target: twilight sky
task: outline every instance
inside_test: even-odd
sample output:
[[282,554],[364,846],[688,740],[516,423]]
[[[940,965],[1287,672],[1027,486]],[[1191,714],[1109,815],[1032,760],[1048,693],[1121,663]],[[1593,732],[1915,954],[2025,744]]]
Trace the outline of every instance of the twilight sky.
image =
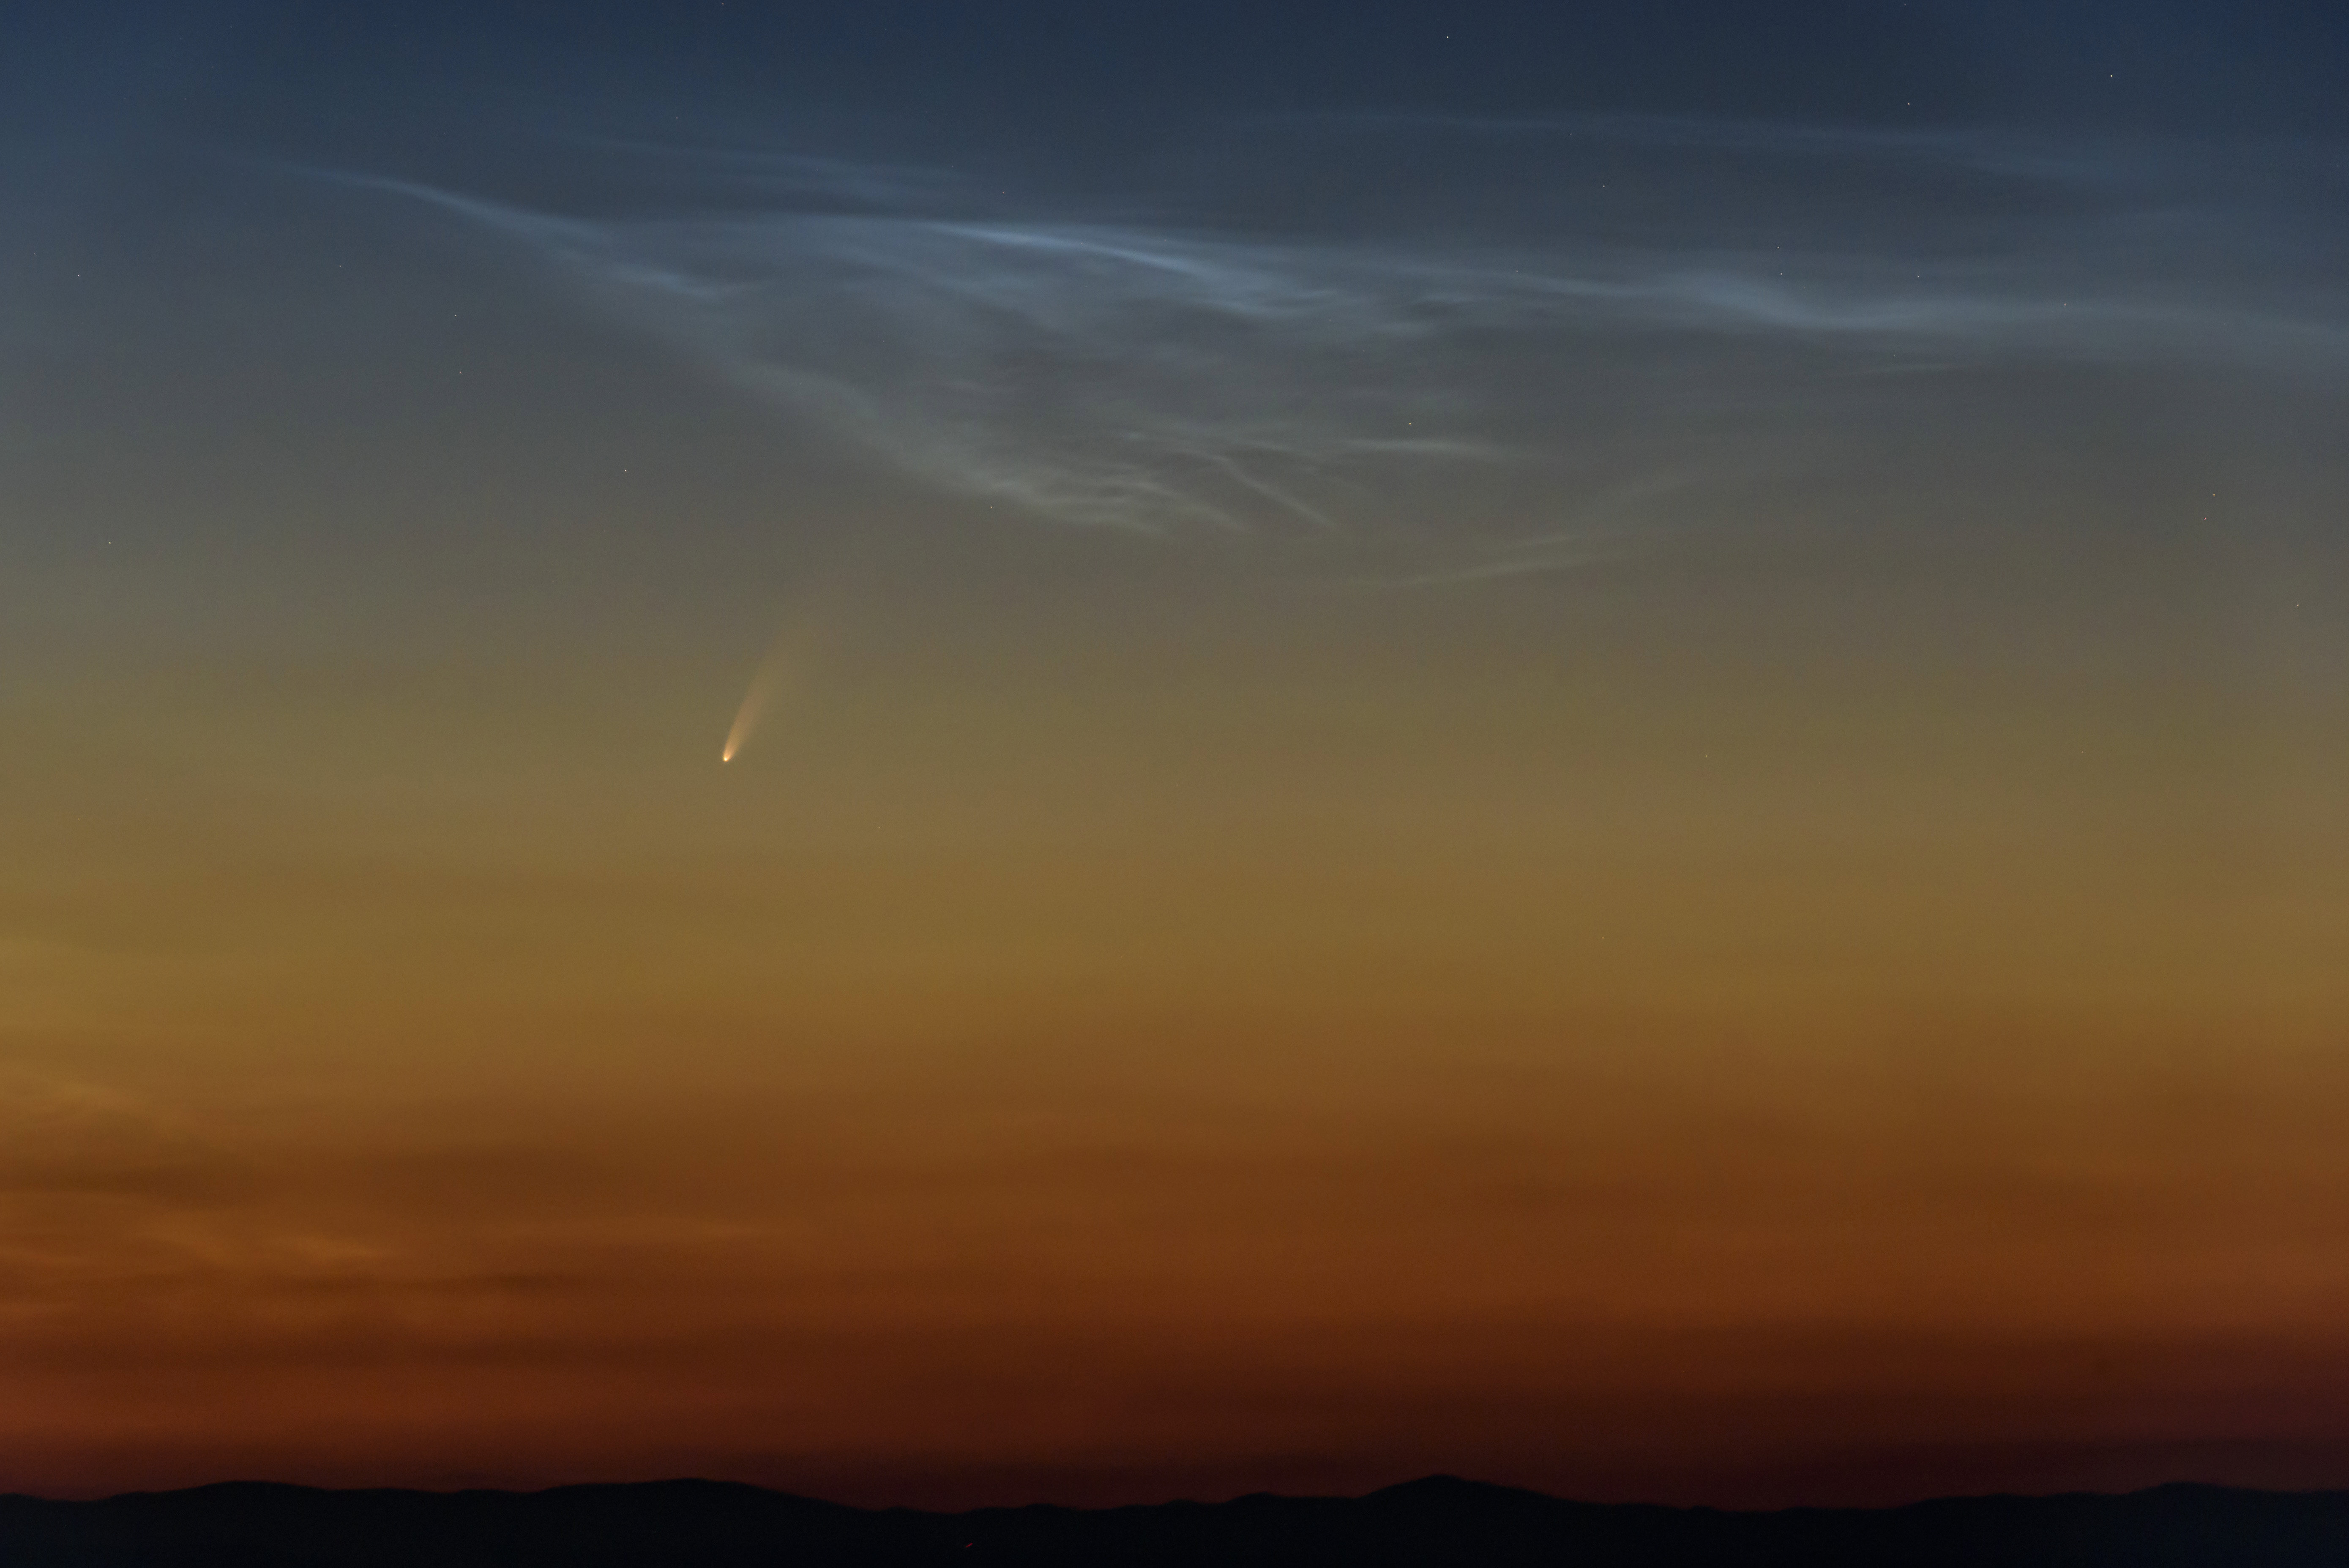
[[78,1496],[246,1476],[338,1484],[526,1485],[706,1473],[865,1502],[1105,1501],[1368,1487],[1441,1469],[1586,1497],[1757,1505],[2199,1480],[2349,1487],[2349,18],[2314,2],[1325,3],[198,4],[0,7],[0,1488]]

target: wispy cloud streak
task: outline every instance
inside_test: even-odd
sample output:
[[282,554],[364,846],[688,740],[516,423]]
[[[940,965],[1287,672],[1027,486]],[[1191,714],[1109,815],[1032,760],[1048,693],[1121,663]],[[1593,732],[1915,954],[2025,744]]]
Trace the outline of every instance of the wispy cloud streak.
[[[1422,497],[1472,471],[1550,475],[1561,504],[1526,521],[1526,533],[1573,521],[1573,496],[1690,463],[1679,411],[1741,397],[1763,409],[1770,378],[1828,357],[1878,368],[2035,362],[2232,367],[2334,376],[2349,366],[2349,313],[2337,287],[2249,277],[2223,253],[2224,222],[2160,184],[2159,160],[2003,143],[1683,125],[1480,128],[1484,135],[1575,134],[1607,151],[1605,165],[1533,164],[1598,190],[1645,181],[1655,218],[1547,220],[1519,233],[1316,235],[1299,226],[944,212],[947,175],[822,159],[668,153],[728,182],[728,201],[698,215],[567,215],[416,184],[392,187],[512,237],[613,311],[661,336],[759,399],[837,431],[928,483],[1047,519],[1124,529],[1342,529],[1387,522],[1401,493]],[[1974,182],[1953,228],[1943,202],[1930,234],[1877,187],[1894,175]],[[1798,194],[1761,226],[1735,216],[1774,178]]]

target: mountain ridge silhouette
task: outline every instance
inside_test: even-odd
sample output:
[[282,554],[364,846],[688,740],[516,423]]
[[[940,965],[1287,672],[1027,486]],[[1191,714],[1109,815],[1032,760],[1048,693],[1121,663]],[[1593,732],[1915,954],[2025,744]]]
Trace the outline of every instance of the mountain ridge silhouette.
[[931,1564],[1577,1564],[1577,1568],[1733,1564],[1741,1568],[2193,1568],[2221,1564],[2289,1568],[2349,1565],[2349,1491],[2270,1492],[2183,1482],[2132,1492],[1946,1498],[1878,1509],[1796,1508],[1763,1511],[1578,1501],[1454,1476],[1435,1474],[1348,1498],[1256,1493],[1218,1503],[1178,1501],[1092,1510],[1038,1503],[950,1512],[854,1507],[740,1483],[693,1479],[561,1486],[535,1491],[320,1489],[243,1480],[75,1502],[0,1494],[0,1563],[18,1568],[926,1568]]

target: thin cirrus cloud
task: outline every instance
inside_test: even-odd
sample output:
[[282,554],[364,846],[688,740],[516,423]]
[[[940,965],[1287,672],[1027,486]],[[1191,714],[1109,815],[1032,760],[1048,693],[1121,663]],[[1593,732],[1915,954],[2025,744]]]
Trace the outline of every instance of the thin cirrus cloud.
[[[747,151],[605,148],[672,192],[620,214],[564,213],[418,182],[370,182],[505,235],[604,311],[637,325],[781,412],[829,428],[938,489],[1067,524],[1344,535],[1432,525],[1465,553],[1425,575],[1470,581],[1584,557],[1524,544],[1569,533],[1611,496],[1675,497],[1751,468],[1756,451],[1788,452],[1786,385],[1798,381],[1812,432],[1878,398],[1855,372],[1909,371],[1910,405],[1932,418],[1931,372],[1960,367],[2061,363],[2334,376],[2349,365],[2349,308],[2321,269],[2278,265],[2330,228],[2302,150],[2247,151],[2240,170],[2151,149],[2069,148],[1953,133],[1848,132],[1661,121],[1329,123],[1237,174],[1209,172],[1155,214],[1098,215],[1078,201],[991,209],[941,171]],[[1320,190],[1332,171],[1378,175],[1377,225],[1283,218],[1266,192]],[[1481,198],[1473,221],[1446,208],[1464,188]]]

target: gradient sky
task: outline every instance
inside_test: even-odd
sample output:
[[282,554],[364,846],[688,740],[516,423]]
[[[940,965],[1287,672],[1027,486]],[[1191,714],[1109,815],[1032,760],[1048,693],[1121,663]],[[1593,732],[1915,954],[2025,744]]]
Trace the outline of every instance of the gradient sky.
[[1042,4],[294,5],[254,2],[0,13],[0,1490],[79,1496],[247,1476],[336,1484],[518,1485],[706,1473],[865,1502],[1107,1501],[1371,1486],[1441,1469],[1584,1497],[1758,1504],[2197,1480],[2349,1487],[2349,19],[2321,4]]

